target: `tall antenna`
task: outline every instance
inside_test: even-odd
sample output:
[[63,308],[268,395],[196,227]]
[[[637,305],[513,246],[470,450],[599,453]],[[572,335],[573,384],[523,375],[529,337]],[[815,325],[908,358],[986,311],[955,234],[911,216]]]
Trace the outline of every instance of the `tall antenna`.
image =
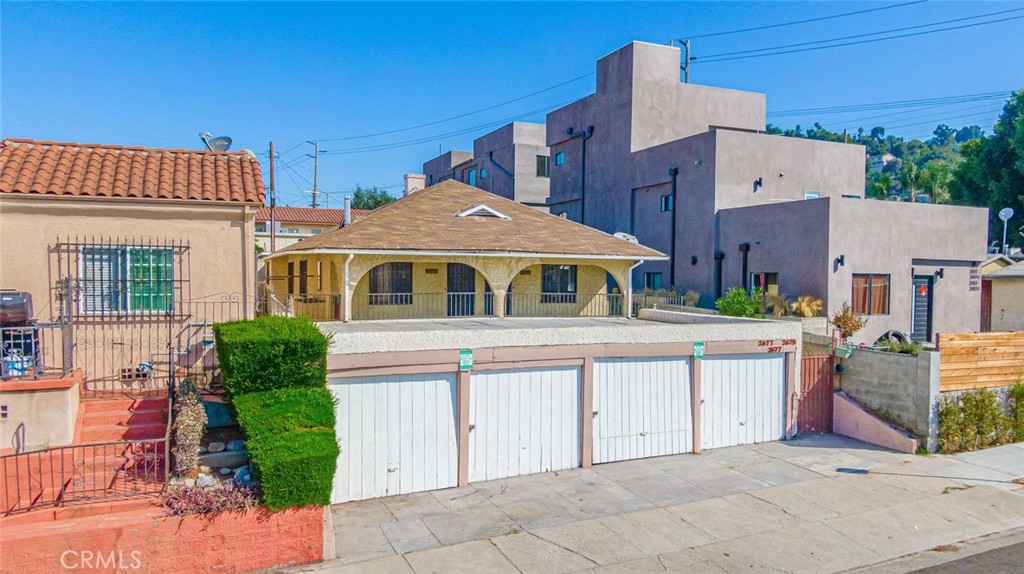
[[275,215],[276,201],[276,195],[275,148],[274,143],[272,140],[270,143],[270,249],[271,253],[276,252],[276,219]]
[[315,208],[319,207],[318,170],[319,172],[319,157],[320,153],[319,148],[319,142],[308,141],[307,143],[313,144],[315,149],[314,154],[314,174],[312,196],[311,207]]

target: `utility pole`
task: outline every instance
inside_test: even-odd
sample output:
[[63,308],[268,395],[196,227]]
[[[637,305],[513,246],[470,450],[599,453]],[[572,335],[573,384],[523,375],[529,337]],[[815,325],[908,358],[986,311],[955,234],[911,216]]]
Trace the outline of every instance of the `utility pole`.
[[684,52],[684,64],[680,67],[684,74],[684,83],[690,83],[690,66],[691,62],[690,47],[690,40],[683,40],[676,40],[682,45]]
[[318,173],[319,169],[319,142],[306,142],[313,144],[315,148],[314,155],[314,175],[311,207],[315,208],[319,207]]
[[270,253],[276,252],[276,217],[275,215],[276,201],[275,147],[273,141],[270,142],[270,233]]

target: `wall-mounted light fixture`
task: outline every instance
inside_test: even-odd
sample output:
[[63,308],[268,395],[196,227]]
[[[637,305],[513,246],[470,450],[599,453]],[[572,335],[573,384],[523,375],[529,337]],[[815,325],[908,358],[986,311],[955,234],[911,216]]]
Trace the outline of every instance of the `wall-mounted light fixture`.
[[944,268],[939,268],[938,270],[934,272],[934,275],[935,279],[939,279],[944,277]]
[[754,180],[753,185],[753,192],[756,193],[763,185],[763,179],[759,177],[758,179]]
[[845,267],[845,255],[840,255],[833,260],[833,271],[834,273],[838,271],[839,267]]
[[698,257],[696,256],[691,256],[691,265],[696,265],[698,261]]

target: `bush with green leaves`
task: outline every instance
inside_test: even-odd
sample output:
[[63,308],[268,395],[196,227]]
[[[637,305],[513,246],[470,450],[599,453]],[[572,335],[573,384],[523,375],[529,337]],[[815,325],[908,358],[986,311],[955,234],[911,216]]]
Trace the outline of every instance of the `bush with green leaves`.
[[919,343],[914,341],[889,341],[888,340],[877,343],[876,347],[879,351],[917,356],[924,347]]
[[751,294],[741,287],[732,287],[727,292],[725,296],[720,298],[716,301],[716,308],[720,314],[727,316],[751,318],[759,318],[763,316],[761,312],[762,300],[762,292],[760,288],[755,288]]
[[199,450],[208,420],[201,396],[195,383],[189,379],[184,379],[178,383],[174,393],[175,397],[173,411],[172,436],[172,451],[174,463],[174,475],[181,477],[194,477],[197,472],[199,461]]
[[[1007,443],[1012,440],[1012,418],[1004,411],[996,392],[984,388],[962,392],[959,396],[951,394],[942,396],[938,408],[939,425],[938,429],[939,451],[946,453],[971,451]],[[1017,435],[1016,440],[1024,439]]]
[[239,423],[244,430],[255,477],[260,486],[264,504],[272,510],[311,504],[330,505],[331,491],[339,450],[335,437],[335,403],[327,388],[293,387],[245,394],[234,398],[232,402]]
[[289,387],[323,387],[326,383],[326,355],[330,340],[309,319],[302,317],[265,316],[256,319],[218,324],[214,328],[217,355],[222,375],[222,384],[233,397],[249,393]]
[[1024,442],[1024,383],[1019,377],[1018,381],[1007,390],[1007,411],[1012,434],[1014,442]]

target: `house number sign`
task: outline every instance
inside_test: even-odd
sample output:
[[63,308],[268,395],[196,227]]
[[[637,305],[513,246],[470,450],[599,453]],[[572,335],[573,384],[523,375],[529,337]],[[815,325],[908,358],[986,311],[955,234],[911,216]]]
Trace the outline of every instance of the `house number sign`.
[[772,339],[768,340],[758,340],[758,347],[765,348],[767,353],[777,353],[782,352],[784,347],[789,346],[793,346],[797,343],[795,339],[789,339],[777,340]]

